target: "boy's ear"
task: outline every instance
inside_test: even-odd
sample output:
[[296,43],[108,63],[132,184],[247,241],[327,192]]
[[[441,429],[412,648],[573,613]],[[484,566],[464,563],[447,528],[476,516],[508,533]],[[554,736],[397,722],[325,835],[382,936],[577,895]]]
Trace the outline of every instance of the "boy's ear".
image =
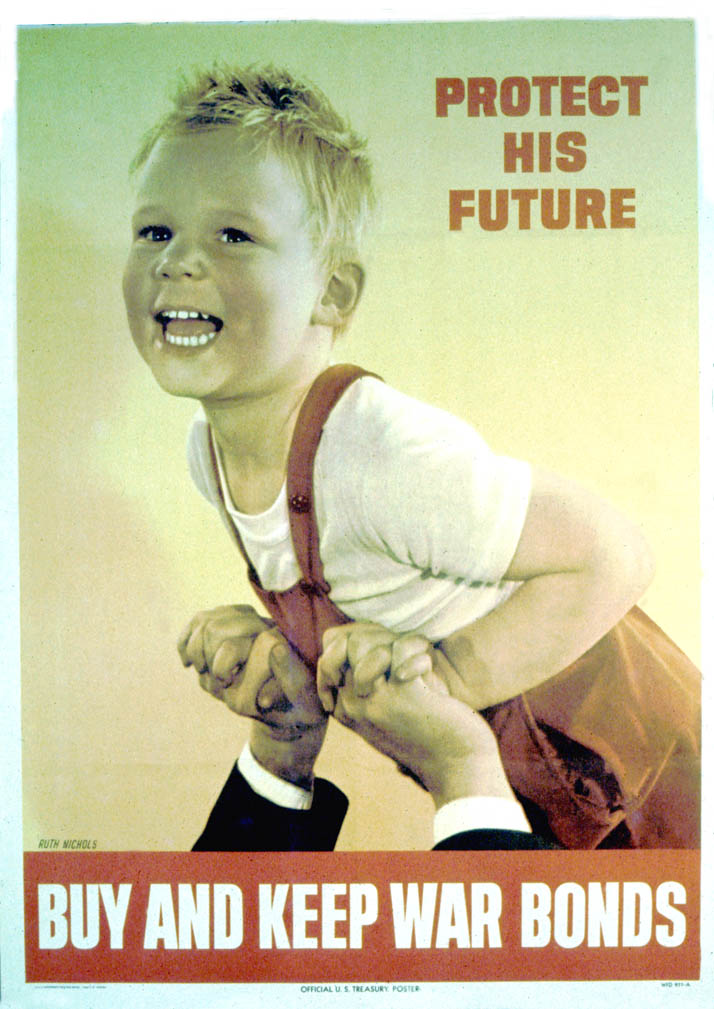
[[357,306],[364,284],[364,272],[360,264],[350,262],[342,264],[335,269],[329,279],[320,300],[315,307],[311,321],[315,325],[322,325],[335,328],[345,325]]

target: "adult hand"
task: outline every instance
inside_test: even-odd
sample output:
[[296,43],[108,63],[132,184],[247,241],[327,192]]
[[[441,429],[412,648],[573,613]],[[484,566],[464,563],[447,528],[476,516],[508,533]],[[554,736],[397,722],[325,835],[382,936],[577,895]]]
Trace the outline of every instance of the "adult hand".
[[318,700],[314,674],[300,659],[279,630],[248,606],[227,606],[197,614],[183,632],[179,641],[179,652],[185,665],[194,665],[198,672],[200,685],[234,712],[254,720],[251,732],[251,750],[258,761],[274,773],[291,781],[303,783],[311,779],[313,765],[325,736],[327,717]]
[[405,681],[383,676],[375,681],[369,696],[359,696],[355,690],[353,673],[347,670],[344,685],[338,689],[334,717],[366,739],[370,744],[408,769],[431,794],[437,808],[452,799],[473,795],[515,798],[503,769],[496,739],[486,721],[464,703],[449,695],[443,683],[435,677],[430,681],[420,677]]

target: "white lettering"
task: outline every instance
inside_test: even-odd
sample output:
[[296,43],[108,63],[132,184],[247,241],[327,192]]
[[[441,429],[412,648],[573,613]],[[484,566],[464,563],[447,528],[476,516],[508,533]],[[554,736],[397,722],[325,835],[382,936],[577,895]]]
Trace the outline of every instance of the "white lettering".
[[289,949],[290,945],[283,918],[290,884],[276,884],[274,896],[271,884],[259,884],[259,947],[265,949],[272,948],[274,937],[276,949]]
[[66,945],[68,934],[68,928],[65,916],[68,905],[67,890],[62,884],[38,884],[38,944],[40,949],[60,949]]
[[123,948],[123,935],[132,887],[131,883],[123,883],[118,885],[116,899],[114,895],[114,885],[107,883],[101,883],[98,888],[105,911],[110,934],[110,948],[115,949]]
[[322,888],[322,948],[328,949],[345,948],[347,941],[345,937],[337,937],[335,929],[337,921],[347,921],[347,908],[337,908],[335,903],[338,896],[347,895],[347,884],[337,884],[325,883]]
[[152,883],[149,890],[144,939],[144,949],[157,949],[159,941],[163,942],[165,949],[178,949],[178,942],[171,884]]
[[[407,884],[405,901],[404,884],[391,882],[390,887],[395,940],[395,948],[412,948],[412,939],[416,948],[429,948],[431,944],[438,886],[436,882],[418,883],[414,882]],[[423,898],[420,903],[420,894]]]
[[476,948],[483,948],[485,943],[485,931],[488,935],[488,947],[502,947],[502,942],[500,930],[500,917],[502,910],[502,894],[500,886],[494,883],[487,882],[483,883],[471,883],[471,911],[472,915],[471,932],[471,947]]
[[554,899],[554,937],[556,942],[564,948],[575,948],[583,943],[585,935],[586,913],[586,898],[584,888],[576,883],[563,883],[556,888]]
[[448,948],[450,942],[453,938],[459,948],[469,948],[470,938],[464,883],[442,883],[435,947],[440,948]]
[[593,882],[588,884],[588,919],[587,944],[591,947],[605,946],[614,947],[618,946],[619,923],[619,883],[610,881],[604,884],[604,894],[602,884]]
[[622,945],[634,947],[646,945],[650,940],[652,932],[652,892],[650,886],[643,882],[624,882],[623,887],[622,918]]
[[378,892],[376,886],[370,883],[352,883],[349,888],[350,921],[349,926],[350,948],[362,948],[363,942],[362,932],[365,927],[376,922],[378,914]]
[[306,935],[306,926],[308,922],[317,921],[318,917],[318,912],[316,908],[308,908],[306,902],[308,897],[317,895],[318,889],[317,884],[293,884],[293,948],[299,949],[304,948],[317,948],[317,938]]
[[673,881],[662,882],[657,888],[656,895],[656,910],[671,923],[670,925],[658,924],[655,929],[656,940],[661,946],[674,947],[682,944],[686,936],[686,918],[682,912],[673,908],[670,904],[686,904],[687,897],[685,887],[680,883]]
[[209,883],[197,883],[195,898],[192,885],[188,883],[179,883],[178,888],[178,948],[183,949],[192,949],[194,937],[197,949],[210,949],[210,908]]
[[236,884],[214,884],[214,949],[234,949],[239,947],[243,940],[243,911],[242,892]]
[[551,927],[550,914],[552,899],[550,888],[546,883],[523,883],[521,889],[521,946],[526,947],[544,947],[550,942],[551,934]]

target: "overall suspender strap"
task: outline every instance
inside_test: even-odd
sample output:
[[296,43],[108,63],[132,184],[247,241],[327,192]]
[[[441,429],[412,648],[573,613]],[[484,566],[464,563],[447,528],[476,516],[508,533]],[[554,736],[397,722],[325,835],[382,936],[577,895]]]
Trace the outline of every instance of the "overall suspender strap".
[[313,499],[313,464],[324,424],[334,404],[353,381],[368,373],[354,366],[339,365],[320,375],[309,391],[299,412],[291,444],[287,470],[288,511],[292,541],[302,578],[298,583],[283,591],[271,591],[263,588],[223,500],[217,461],[209,431],[208,447],[218,490],[219,507],[233,539],[248,565],[248,574],[252,588],[293,648],[306,664],[314,670],[320,654],[323,634],[329,627],[348,622],[349,618],[338,609],[328,597],[329,587],[325,581],[321,562]]
[[325,422],[334,406],[349,386],[363,376],[379,377],[354,365],[343,364],[330,367],[315,380],[301,406],[293,434],[287,469],[287,494],[291,535],[299,566],[306,582],[317,592],[325,595],[329,592],[320,557],[313,489],[313,469],[315,457]]

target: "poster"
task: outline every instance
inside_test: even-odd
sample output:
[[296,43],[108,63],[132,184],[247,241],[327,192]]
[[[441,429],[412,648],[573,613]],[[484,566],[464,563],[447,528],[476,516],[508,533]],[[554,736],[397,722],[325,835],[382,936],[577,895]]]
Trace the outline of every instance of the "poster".
[[[674,861],[642,853],[557,856],[558,863],[492,855],[480,862],[478,880],[498,881],[504,896],[503,945],[490,949],[390,950],[389,881],[472,881],[472,857],[431,855],[431,800],[342,727],[332,726],[317,769],[348,793],[351,805],[335,855],[325,862],[304,855],[243,862],[186,855],[247,733],[241,721],[201,693],[174,653],[178,630],[197,609],[250,599],[246,578],[219,522],[190,484],[184,460],[185,436],[196,406],[159,391],[130,343],[119,284],[129,237],[129,160],[165,104],[179,70],[220,60],[281,63],[314,81],[368,141],[381,199],[362,304],[336,355],[368,367],[405,392],[454,412],[475,425],[495,449],[566,474],[610,499],[640,522],[657,555],[658,573],[641,606],[700,663],[696,130],[693,22],[685,20],[574,21],[399,24],[125,24],[26,28],[18,36],[18,356],[22,691],[23,850],[30,855],[28,902],[36,901],[38,884],[133,884],[124,949],[112,952],[108,927],[94,948],[45,951],[16,1005],[184,1004],[237,1005],[293,998],[306,1006],[331,998],[426,1004],[445,982],[453,1004],[512,1005],[524,981],[581,979],[582,1005],[603,998],[593,979],[618,981],[618,994],[660,1004],[677,995],[698,1004],[698,859]],[[369,883],[377,887],[381,911],[358,949],[261,951],[254,936],[256,905],[245,898],[246,935],[237,951],[146,950],[141,934],[153,887],[170,879],[204,885],[272,883]],[[518,938],[519,883],[553,871],[552,888],[611,879],[657,888],[673,880],[687,891],[686,936],[654,931],[644,945],[593,949],[571,938],[528,953]],[[570,191],[568,221],[555,227],[546,192]],[[522,1004],[549,997],[534,983]],[[479,210],[479,191],[489,192],[489,212]],[[535,85],[534,79],[556,75],[558,86]],[[184,987],[203,978],[211,989]]]

